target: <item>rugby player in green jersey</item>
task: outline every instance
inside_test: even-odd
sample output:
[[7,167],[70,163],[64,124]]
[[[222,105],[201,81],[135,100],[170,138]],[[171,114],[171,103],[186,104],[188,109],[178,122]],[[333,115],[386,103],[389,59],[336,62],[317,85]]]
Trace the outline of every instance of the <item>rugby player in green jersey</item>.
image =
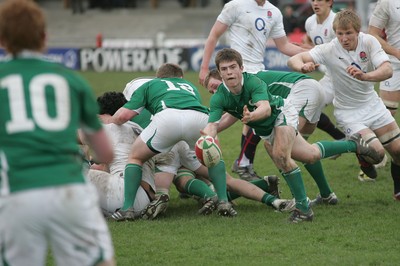
[[[143,131],[133,144],[124,175],[124,206],[112,216],[116,221],[131,220],[132,208],[138,187],[142,178],[142,164],[157,154],[170,151],[175,144],[182,140],[188,143],[191,150],[193,150],[196,142],[200,136],[200,130],[206,126],[208,119],[208,108],[202,105],[200,95],[196,87],[191,83],[183,79],[183,71],[179,66],[172,64],[163,64],[157,71],[155,79],[145,83],[134,92],[130,100],[113,115],[112,123],[123,124],[137,115],[145,108],[153,115],[152,121]],[[224,162],[222,159],[219,164],[209,169],[209,174],[216,190],[219,201],[217,207],[218,214],[225,216],[236,216],[236,212],[228,201],[226,190],[226,175]]]
[[[297,110],[299,119],[298,130],[306,141],[314,131],[323,108],[325,107],[323,90],[319,82],[307,75],[295,72],[277,71],[264,70],[255,75],[267,84],[269,92],[274,95],[278,95],[285,99],[288,98]],[[318,187],[320,192],[315,199],[311,201],[311,205],[322,204],[336,205],[338,201],[337,197],[330,187],[323,170],[321,162],[318,161],[312,164],[303,164],[315,181]],[[210,93],[214,93],[222,82],[222,79],[217,69],[214,69],[209,71],[205,79],[205,86]]]
[[112,148],[97,117],[98,109],[92,90],[87,83],[73,71],[46,59],[43,54],[46,37],[46,23],[44,13],[34,1],[22,0],[7,0],[0,5],[0,42],[8,56],[0,65],[0,236],[0,265],[46,265],[49,244],[51,247],[52,255],[57,265],[114,265],[114,253],[110,234],[98,204],[98,197],[95,189],[83,175],[83,164],[77,141],[77,132],[79,127],[93,150],[96,161],[108,163],[114,158]]
[[297,132],[298,118],[298,112],[290,102],[279,96],[273,95],[269,92],[266,83],[254,75],[243,72],[243,63],[241,55],[235,49],[225,48],[218,52],[215,61],[223,81],[211,98],[210,103],[210,113],[209,122],[203,132],[216,138],[218,130],[227,128],[238,120],[254,129],[256,133],[264,140],[264,146],[285,179],[296,201],[296,208],[288,220],[294,223],[305,221],[312,221],[314,215],[309,203],[302,178],[300,169],[294,160],[312,164],[319,160],[336,154],[348,152],[355,152],[369,157],[378,160],[379,155],[365,143],[359,135],[354,135],[350,141],[321,141],[311,145]]

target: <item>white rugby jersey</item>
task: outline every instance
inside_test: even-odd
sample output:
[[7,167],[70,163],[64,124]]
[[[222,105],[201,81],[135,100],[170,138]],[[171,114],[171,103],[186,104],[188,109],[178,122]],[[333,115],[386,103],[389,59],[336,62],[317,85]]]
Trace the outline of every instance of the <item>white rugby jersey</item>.
[[[113,145],[114,154],[114,158],[113,162],[109,164],[110,174],[113,175],[119,176],[123,178],[125,167],[128,161],[128,157],[134,141],[136,140],[140,133],[143,129],[135,123],[129,121],[121,125],[117,125],[112,123],[108,124],[104,124],[104,128],[107,135]],[[153,173],[154,165],[154,160],[150,159],[143,165],[143,169],[142,180],[149,184],[153,189],[155,191],[154,177]]]
[[333,103],[336,108],[343,109],[351,109],[360,107],[372,100],[377,98],[378,96],[374,89],[374,82],[361,81],[354,78],[346,72],[346,68],[350,65],[355,65],[365,72],[369,72],[373,70],[389,59],[388,55],[385,53],[377,39],[371,35],[360,32],[358,38],[358,44],[355,51],[347,51],[342,47],[337,38],[326,44],[317,45],[309,52],[315,63],[324,64],[328,69],[331,75],[334,89],[334,99]]
[[307,34],[310,38],[314,45],[317,45],[330,42],[332,40],[336,37],[335,33],[332,26],[333,25],[333,21],[336,14],[331,10],[329,15],[325,20],[324,22],[320,24],[317,22],[317,18],[316,14],[311,15],[313,16],[308,17],[305,23],[305,29]]
[[147,82],[153,79],[155,79],[151,77],[147,77],[143,78],[138,78],[133,80],[126,84],[126,86],[124,89],[123,93],[126,99],[129,101],[134,91],[142,85]]
[[[374,10],[368,25],[376,27],[380,29],[385,29],[388,44],[400,50],[400,1],[390,0],[379,0]],[[400,64],[399,60],[393,56],[389,55],[392,63]]]
[[231,48],[236,50],[243,56],[244,71],[252,73],[256,73],[261,70],[265,70],[264,61],[264,56],[268,38],[274,39],[286,36],[283,24],[283,17],[281,11],[276,7],[267,1],[262,7],[257,5],[256,1],[252,0],[234,0],[227,3],[216,20],[228,26],[228,30]]
[[[128,160],[128,156],[132,147],[133,142],[137,137],[142,129],[134,123],[128,122],[121,125],[117,125],[112,123],[108,124],[104,124],[104,128],[107,135],[112,142],[113,146],[114,154],[114,158],[113,162],[109,164],[110,174],[118,174],[123,173]],[[136,128],[137,133],[133,132]]]

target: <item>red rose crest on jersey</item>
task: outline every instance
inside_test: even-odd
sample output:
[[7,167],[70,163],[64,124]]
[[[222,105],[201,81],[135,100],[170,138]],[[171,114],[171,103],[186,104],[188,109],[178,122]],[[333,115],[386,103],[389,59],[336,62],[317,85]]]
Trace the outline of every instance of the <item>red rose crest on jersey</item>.
[[325,38],[328,34],[328,29],[325,29],[324,32],[324,33]]
[[272,12],[271,11],[267,11],[267,17],[270,18],[272,17]]
[[360,51],[359,57],[360,55],[360,59],[362,62],[366,62],[368,59],[366,52],[362,51],[361,53]]

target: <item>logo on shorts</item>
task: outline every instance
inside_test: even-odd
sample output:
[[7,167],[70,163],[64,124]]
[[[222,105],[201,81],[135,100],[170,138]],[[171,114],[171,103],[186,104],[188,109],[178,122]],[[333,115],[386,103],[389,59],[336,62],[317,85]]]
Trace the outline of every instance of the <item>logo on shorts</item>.
[[368,60],[368,58],[366,52],[362,51],[361,51],[359,55],[360,56],[360,60],[363,62],[369,61]]

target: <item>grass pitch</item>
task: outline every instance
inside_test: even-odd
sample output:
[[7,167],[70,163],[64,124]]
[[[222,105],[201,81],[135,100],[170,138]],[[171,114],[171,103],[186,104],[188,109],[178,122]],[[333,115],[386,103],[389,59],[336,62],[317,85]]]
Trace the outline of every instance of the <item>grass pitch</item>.
[[[398,217],[400,210],[400,204],[392,199],[393,186],[390,171],[390,163],[378,171],[379,176],[374,183],[363,183],[357,180],[358,171],[357,160],[353,154],[344,154],[335,160],[324,159],[323,164],[330,184],[341,202],[336,206],[322,206],[314,208],[315,217],[314,222],[294,225],[286,222],[288,214],[274,212],[271,208],[260,203],[241,198],[235,201],[238,217],[231,219],[216,216],[202,217],[196,214],[198,207],[193,199],[179,200],[175,187],[171,188],[171,200],[165,217],[152,221],[122,222],[124,223],[109,222],[116,254],[117,265],[396,265],[400,258],[399,250],[400,240]],[[85,72],[81,74],[90,81],[98,96],[104,91],[115,90],[122,90],[127,82],[139,76],[151,76],[155,73],[101,73]],[[239,152],[241,125],[237,123],[219,136],[224,157],[228,170]],[[254,167],[259,175],[279,174],[261,144],[257,150]],[[302,167],[308,197],[313,198],[319,192],[314,181]],[[310,137],[310,142],[332,139],[319,129]],[[291,198],[288,187],[281,177],[282,198]],[[185,77],[198,86],[198,73],[188,72]],[[209,101],[209,93],[199,85],[205,104]],[[328,107],[325,111],[332,119],[332,108]]]

